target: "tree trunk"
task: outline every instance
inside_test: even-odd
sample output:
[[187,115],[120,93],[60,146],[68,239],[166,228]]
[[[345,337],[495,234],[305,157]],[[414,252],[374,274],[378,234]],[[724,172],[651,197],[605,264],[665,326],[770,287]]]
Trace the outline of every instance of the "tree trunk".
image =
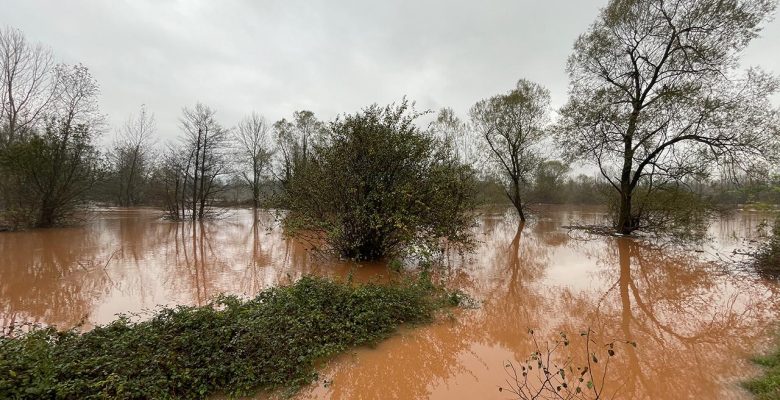
[[512,202],[516,209],[519,215],[521,223],[526,221],[526,219],[522,207],[521,197],[520,192],[519,185],[519,181],[513,181],[513,193],[511,198]]
[[634,219],[632,216],[632,195],[629,189],[628,191],[620,194],[620,205],[616,229],[622,234],[631,234],[636,228]]
[[255,155],[253,162],[253,181],[252,185],[253,197],[253,207],[256,211],[259,207],[259,178],[259,174],[258,170],[259,170],[257,157]]
[[[633,135],[636,129],[636,124],[640,113],[636,107],[629,118],[629,125],[624,140],[624,164],[621,172],[620,191],[620,206],[616,228],[619,233],[624,234],[630,234],[636,229],[635,222],[631,215],[633,186],[631,174],[633,166]],[[635,174],[639,174],[638,170]]]
[[195,150],[195,161],[193,183],[191,204],[192,212],[191,218],[194,222],[197,216],[198,193],[199,173],[199,168],[201,149],[201,141],[202,129],[198,127],[198,133]]
[[44,201],[43,205],[41,206],[41,210],[38,222],[37,227],[42,228],[51,227],[54,225],[55,215],[55,207],[51,205],[48,201]]

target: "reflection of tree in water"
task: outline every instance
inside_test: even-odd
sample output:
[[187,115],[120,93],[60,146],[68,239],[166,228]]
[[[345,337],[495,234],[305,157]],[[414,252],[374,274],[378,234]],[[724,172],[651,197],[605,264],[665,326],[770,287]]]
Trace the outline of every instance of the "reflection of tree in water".
[[[271,286],[288,283],[306,275],[345,277],[356,265],[352,263],[321,259],[313,256],[303,243],[287,237],[279,230],[269,230],[274,216],[266,212],[253,213],[241,211],[231,218],[212,221],[170,223],[164,236],[158,242],[163,246],[164,260],[156,262],[164,271],[165,285],[170,292],[166,295],[180,303],[193,304],[204,304],[220,293],[232,293],[250,297]],[[359,281],[366,280],[380,272],[387,274],[384,265],[364,265],[356,270],[355,279]]]
[[[392,398],[418,398],[438,395],[452,382],[476,378],[478,389],[489,395],[503,380],[502,360],[524,360],[531,351],[527,328],[535,328],[542,335],[564,331],[574,335],[590,326],[605,339],[635,340],[639,347],[619,347],[613,371],[615,387],[622,386],[621,393],[650,398],[724,398],[722,378],[742,376],[740,358],[754,352],[761,338],[772,336],[767,330],[779,308],[771,286],[756,279],[730,277],[693,256],[651,247],[626,239],[599,238],[592,241],[572,241],[560,227],[588,215],[558,211],[536,217],[520,230],[516,218],[501,214],[484,216],[476,230],[480,244],[472,256],[451,255],[447,272],[440,274],[454,287],[461,287],[483,303],[479,309],[459,311],[455,322],[445,321],[394,337],[381,344],[378,352],[360,352],[355,361],[348,355],[332,365],[327,376],[335,381],[323,397],[378,396]],[[358,282],[386,272],[384,264],[368,265],[317,259],[301,243],[287,239],[279,229],[268,230],[273,215],[261,213],[255,217],[242,211],[228,218],[200,223],[174,223],[132,215],[98,219],[90,227],[4,234],[0,240],[0,322],[34,320],[71,327],[117,291],[134,303],[120,304],[129,311],[152,306],[146,299],[182,304],[201,304],[221,292],[252,295],[267,287],[307,274],[344,277],[354,269]],[[568,266],[586,281],[566,276]],[[101,265],[119,249],[105,272]],[[601,265],[594,269],[592,259]]]
[[64,328],[70,328],[89,316],[93,307],[108,291],[111,280],[103,267],[113,251],[97,230],[90,229],[75,235],[73,229],[57,229],[3,234],[0,246],[0,324],[4,326],[28,322],[43,323]]
[[613,240],[601,259],[605,268],[602,273],[606,289],[597,293],[587,292],[572,298],[571,303],[563,306],[571,317],[559,329],[564,331],[575,332],[590,324],[605,340],[622,339],[638,342],[638,347],[627,346],[615,360],[620,365],[614,370],[613,385],[623,385],[621,395],[652,398],[724,398],[722,378],[743,376],[739,359],[747,356],[767,333],[778,304],[773,304],[771,291],[757,282],[728,279],[714,270],[712,265],[700,261],[694,256],[668,250],[660,250],[627,238]]
[[536,235],[523,235],[525,227],[521,222],[515,230],[515,234],[508,244],[495,236],[496,247],[490,262],[495,268],[489,279],[483,280],[483,286],[479,289],[483,296],[484,303],[480,313],[483,320],[478,323],[484,327],[482,333],[490,344],[497,344],[514,350],[517,346],[519,337],[530,328],[538,326],[541,317],[546,314],[542,309],[547,300],[541,291],[542,287],[536,283],[543,277],[549,258],[548,248],[539,243],[540,237]]

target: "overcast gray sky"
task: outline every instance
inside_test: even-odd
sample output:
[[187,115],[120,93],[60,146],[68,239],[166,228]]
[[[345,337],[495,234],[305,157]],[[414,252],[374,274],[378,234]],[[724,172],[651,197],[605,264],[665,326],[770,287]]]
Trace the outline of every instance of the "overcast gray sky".
[[[565,103],[567,83],[565,64],[575,38],[588,27],[607,0],[389,1],[280,0],[276,1],[223,0],[217,1],[152,0],[144,1],[114,0],[0,0],[0,24],[20,28],[30,41],[39,41],[51,47],[60,61],[87,65],[101,85],[101,108],[115,127],[145,103],[156,116],[160,138],[169,139],[179,134],[178,121],[182,108],[200,101],[216,109],[221,123],[233,127],[241,117],[255,109],[271,121],[288,116],[295,110],[308,109],[328,120],[343,112],[353,112],[371,103],[389,103],[406,95],[422,109],[452,106],[462,117],[476,100],[511,89],[518,78],[534,80],[550,88],[555,106]],[[743,58],[746,65],[756,65],[780,74],[780,22],[772,21],[763,32],[763,37],[753,42]]]

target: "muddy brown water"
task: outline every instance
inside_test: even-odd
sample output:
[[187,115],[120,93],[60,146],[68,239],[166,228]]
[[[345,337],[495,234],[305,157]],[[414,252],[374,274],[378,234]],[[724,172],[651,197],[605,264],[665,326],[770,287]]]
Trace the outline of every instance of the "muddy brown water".
[[[511,212],[497,211],[483,214],[474,230],[479,243],[473,254],[447,254],[441,277],[449,286],[461,288],[481,303],[478,308],[458,310],[430,325],[404,330],[373,348],[361,348],[335,358],[323,367],[320,380],[298,393],[300,399],[363,398],[513,399],[507,391],[508,363],[518,366],[536,349],[528,332],[531,328],[543,352],[561,331],[569,334],[571,345],[555,352],[555,360],[573,359],[574,367],[586,365],[584,338],[578,334],[590,327],[601,362],[593,367],[599,387],[606,357],[610,360],[603,389],[608,398],[667,399],[749,399],[739,382],[758,373],[747,358],[770,347],[775,336],[780,305],[779,285],[748,272],[725,268],[714,260],[733,257],[732,250],[743,248],[769,214],[742,211],[712,222],[709,243],[698,247],[650,246],[630,239],[591,236],[561,228],[571,222],[598,223],[604,216],[599,209],[576,207],[539,207],[533,219],[521,229]],[[259,214],[257,223],[251,211],[231,210],[221,219],[200,224],[161,221],[159,212],[149,209],[106,209],[82,227],[0,233],[0,326],[32,322],[68,328],[81,324],[85,329],[114,320],[117,313],[141,312],[162,304],[204,304],[220,292],[250,296],[265,288],[311,274],[368,280],[388,272],[383,264],[359,265],[314,257],[304,244],[285,238],[270,214]],[[632,341],[638,345],[616,344],[614,357],[607,357],[603,345],[613,340]]]

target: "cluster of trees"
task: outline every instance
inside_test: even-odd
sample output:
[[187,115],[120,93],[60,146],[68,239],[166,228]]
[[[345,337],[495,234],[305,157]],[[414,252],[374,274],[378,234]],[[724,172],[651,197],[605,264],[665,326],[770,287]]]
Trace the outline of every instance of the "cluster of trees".
[[79,65],[56,64],[50,49],[29,43],[19,31],[7,28],[0,31],[0,209],[4,223],[13,227],[26,226],[51,226],[71,216],[74,208],[101,177],[103,164],[93,140],[103,129],[104,121],[97,104],[98,86],[86,67]]
[[[465,121],[445,107],[425,129],[407,101],[383,108],[375,105],[325,124],[308,110],[271,124],[255,112],[230,129],[218,121],[215,110],[202,104],[182,109],[180,139],[162,148],[156,145],[155,116],[144,107],[128,119],[111,148],[102,154],[94,145],[95,136],[106,128],[96,102],[98,86],[84,66],[56,65],[49,49],[28,43],[19,31],[7,29],[0,34],[0,106],[0,211],[5,224],[47,226],[64,221],[83,200],[102,200],[125,206],[159,204],[173,220],[208,218],[215,203],[243,199],[255,206],[289,209],[288,228],[325,235],[344,256],[372,259],[413,241],[460,237],[465,211],[476,203],[475,190],[502,192],[524,221],[527,202],[607,202],[613,206],[615,230],[624,234],[669,223],[681,213],[672,209],[696,203],[704,192],[701,183],[713,178],[721,186],[746,171],[769,170],[777,153],[778,111],[769,101],[780,85],[775,77],[757,69],[739,70],[739,55],[777,8],[774,0],[612,0],[576,42],[567,66],[571,81],[569,101],[554,116],[547,88],[522,78],[510,91],[475,102]],[[598,167],[598,178],[572,174],[572,161]]]

